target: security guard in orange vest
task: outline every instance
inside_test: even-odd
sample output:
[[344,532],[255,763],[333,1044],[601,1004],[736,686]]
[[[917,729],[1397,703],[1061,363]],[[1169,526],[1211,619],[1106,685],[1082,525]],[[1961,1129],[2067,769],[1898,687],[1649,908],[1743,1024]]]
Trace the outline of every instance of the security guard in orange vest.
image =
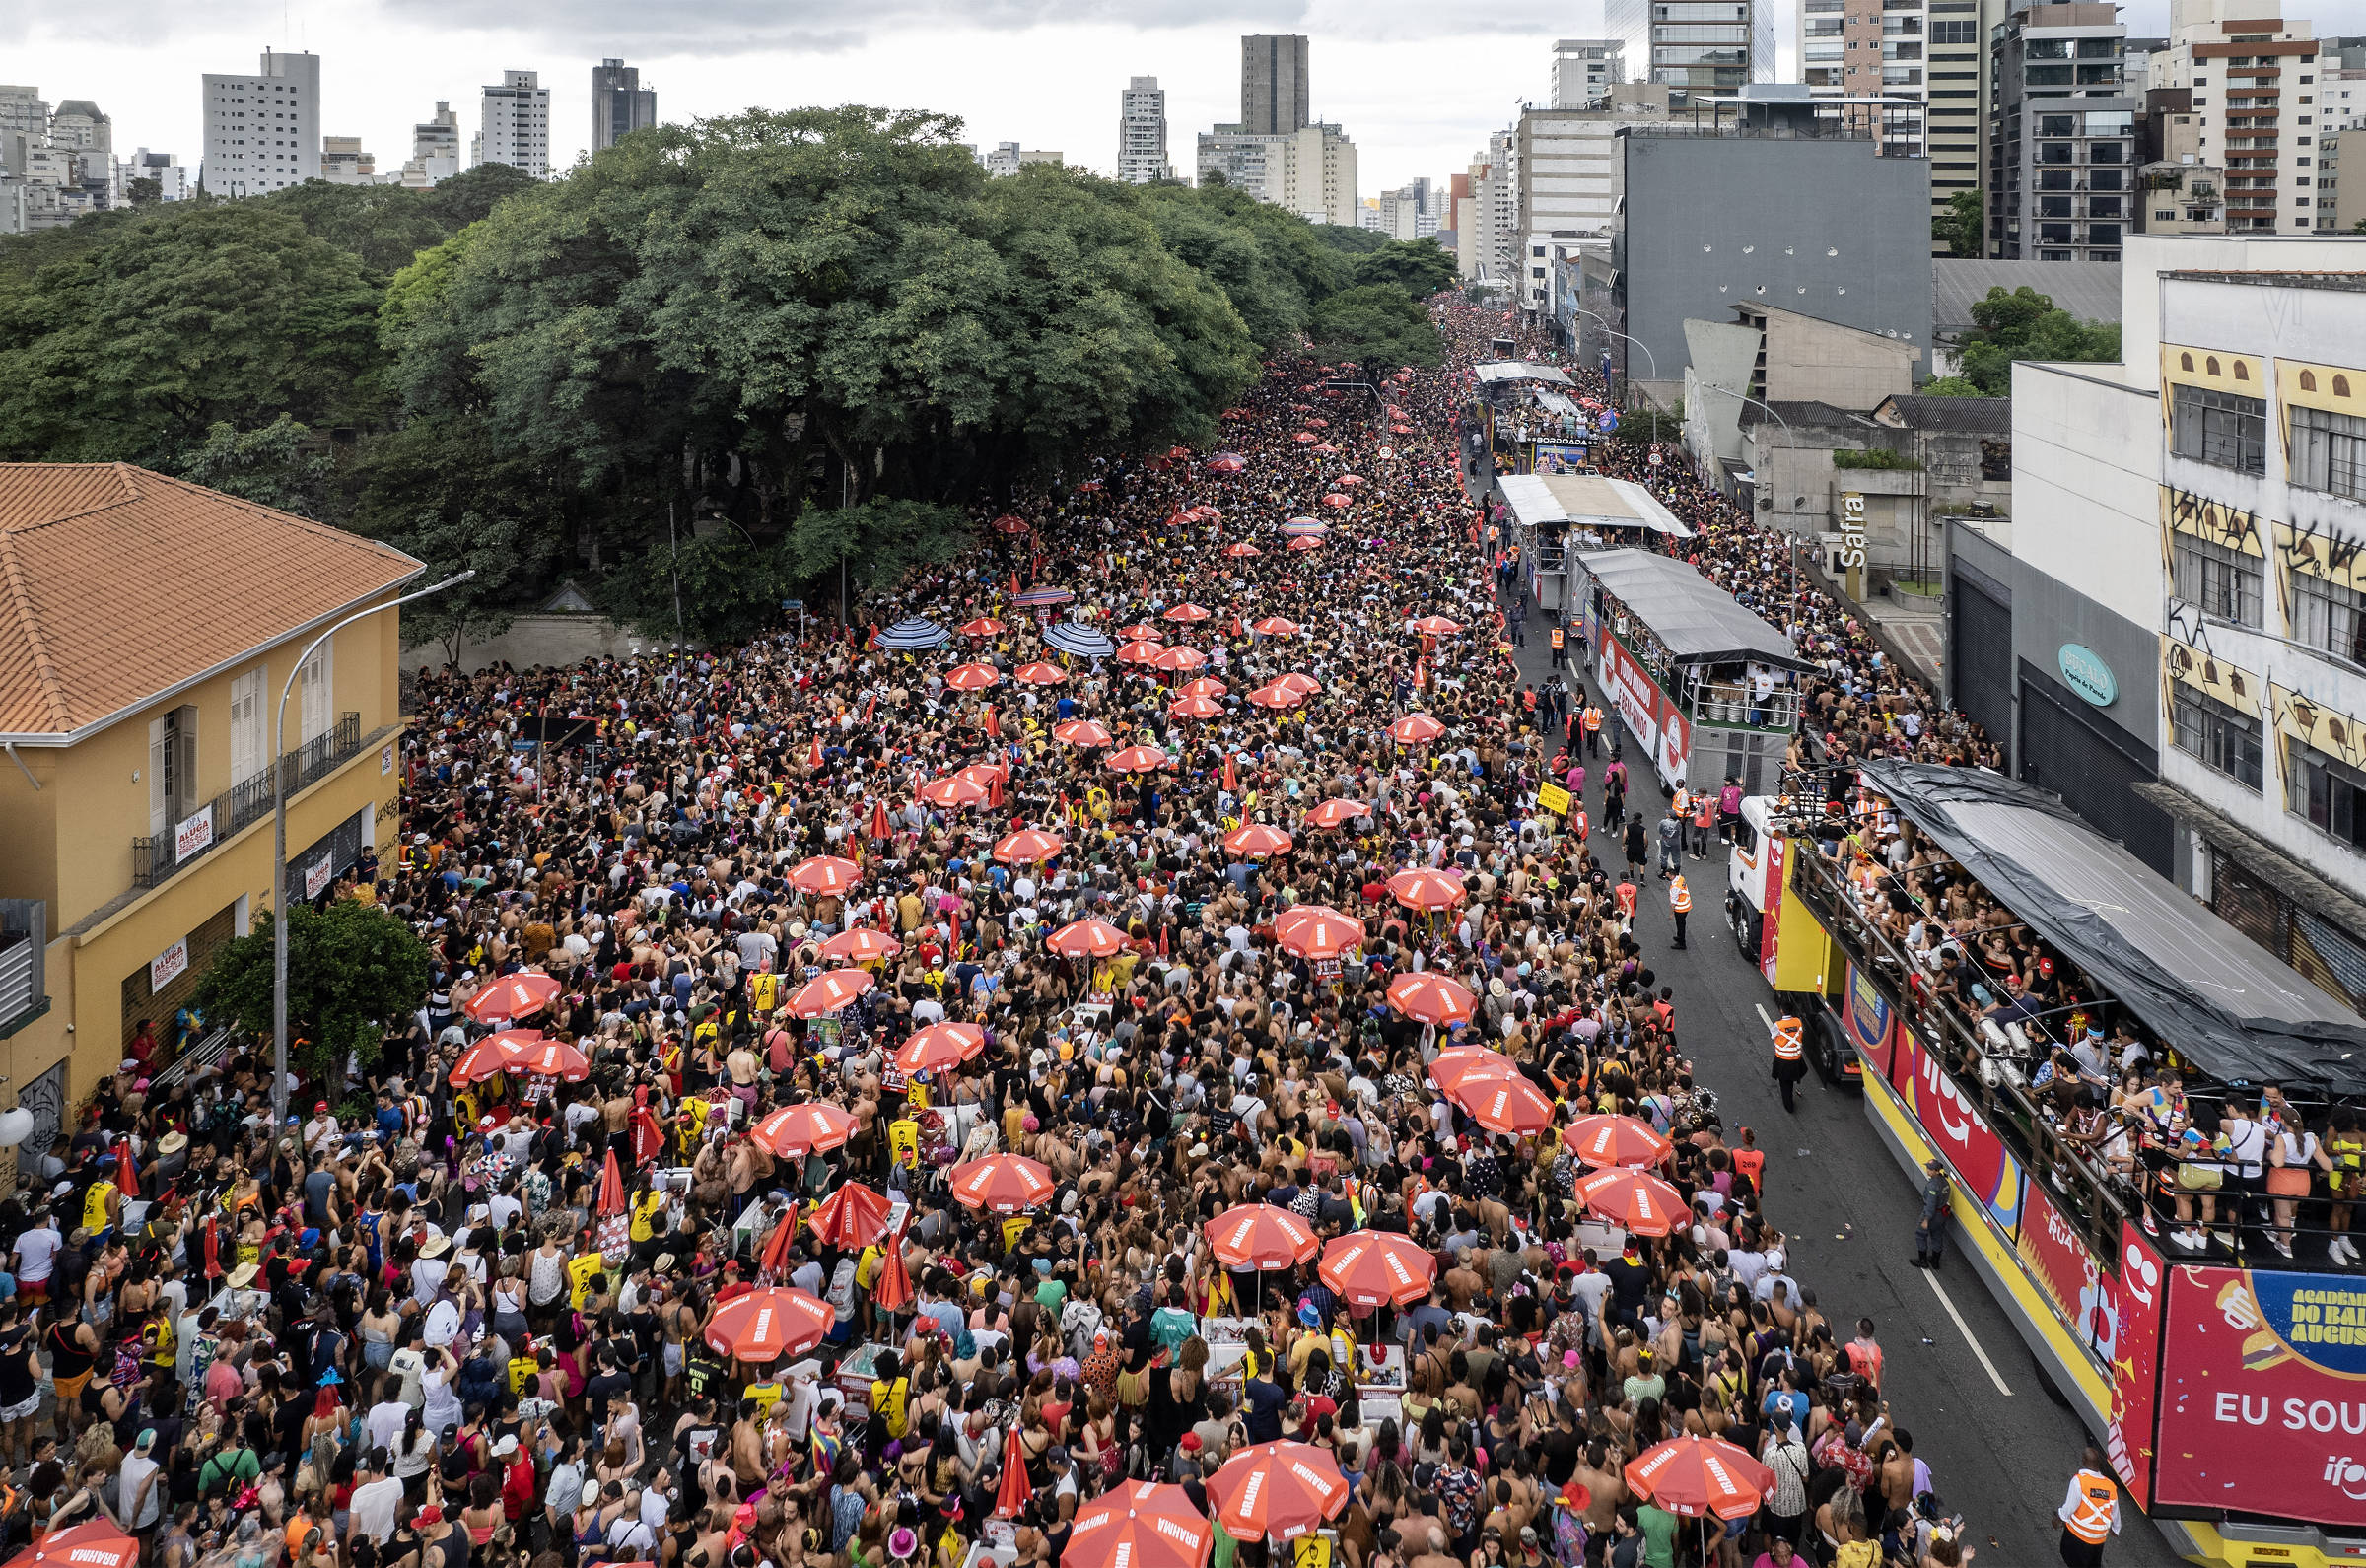
[[2104,1456],[2091,1445],[2084,1450],[2081,1468],[2072,1477],[2057,1516],[2063,1526],[2059,1546],[2061,1561],[2070,1568],[2101,1568],[2106,1541],[2121,1531],[2122,1521],[2117,1484],[2105,1466]]
[[1596,705],[1588,703],[1581,713],[1581,722],[1588,756],[1600,756],[1599,736],[1604,717],[1602,710]]
[[1778,1082],[1785,1111],[1795,1112],[1794,1089],[1806,1072],[1803,1044],[1804,1026],[1801,1019],[1794,1015],[1786,1015],[1774,1023],[1773,1034],[1774,1057],[1773,1076]]
[[1674,927],[1673,948],[1680,950],[1687,948],[1686,926],[1693,901],[1684,876],[1679,872],[1672,877],[1669,896]]

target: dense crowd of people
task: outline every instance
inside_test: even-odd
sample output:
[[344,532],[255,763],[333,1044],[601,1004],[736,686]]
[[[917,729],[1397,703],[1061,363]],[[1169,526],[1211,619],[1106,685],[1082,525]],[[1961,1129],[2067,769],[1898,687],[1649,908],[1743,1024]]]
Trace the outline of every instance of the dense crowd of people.
[[[1461,458],[1468,370],[1501,320],[1457,300],[1436,305],[1448,365],[1370,385],[1287,360],[1225,419],[1226,463],[1208,450],[1099,464],[1079,488],[1014,499],[960,561],[897,583],[856,626],[666,658],[422,676],[406,751],[406,840],[338,886],[409,921],[433,951],[432,992],[342,1083],[305,1086],[287,1125],[272,1119],[268,1056],[243,1050],[168,1081],[133,1057],[85,1110],[59,1177],[0,1202],[16,1292],[0,1305],[0,1440],[23,1481],[6,1529],[119,1526],[165,1568],[500,1568],[1006,1565],[1106,1568],[1111,1497],[1153,1481],[1221,1519],[1243,1455],[1275,1441],[1308,1445],[1341,1485],[1320,1530],[1231,1531],[1131,1561],[1370,1568],[1966,1563],[1972,1556],[1883,1391],[1884,1352],[1870,1321],[1834,1321],[1789,1270],[1764,1153],[1693,1073],[1634,864],[1538,807],[1538,785],[1565,777],[1575,715],[1521,680]],[[1822,662],[1810,699],[1828,746],[1972,760],[1982,750],[1820,593],[1787,597],[1780,545],[1668,468],[1649,479],[1701,532],[1689,550]],[[1630,1465],[1685,1438],[1722,1440],[1764,1468],[1758,1496],[1704,1514]],[[1397,1239],[1413,1265],[1381,1304],[1334,1271],[1343,1239]],[[1243,1261],[1218,1219],[1248,1208],[1299,1245]],[[589,721],[555,751],[511,744],[526,717]],[[1080,632],[1179,654],[1063,654]],[[1632,1160],[1580,1145],[1612,1127]]]

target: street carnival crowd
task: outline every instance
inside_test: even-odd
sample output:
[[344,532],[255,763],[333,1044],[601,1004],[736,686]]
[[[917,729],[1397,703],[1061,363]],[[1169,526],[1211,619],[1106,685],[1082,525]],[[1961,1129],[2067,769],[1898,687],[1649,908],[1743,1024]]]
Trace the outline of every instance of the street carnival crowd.
[[[275,1123],[266,1041],[168,1079],[142,1040],[54,1149],[66,1169],[0,1201],[10,1291],[0,1303],[0,1540],[74,1529],[169,1568],[564,1568],[648,1561],[673,1568],[962,1568],[975,1558],[1072,1568],[1520,1568],[1564,1564],[1956,1568],[1974,1555],[1883,1391],[1884,1352],[1870,1321],[1832,1317],[1789,1271],[1765,1153],[1690,1070],[1679,999],[1652,972],[1668,905],[1619,853],[1627,782],[1609,732],[1585,747],[1583,691],[1522,682],[1485,519],[1460,472],[1470,373],[1502,317],[1453,299],[1436,305],[1447,367],[1339,390],[1309,362],[1281,362],[1204,450],[1108,463],[982,521],[977,550],[878,594],[857,625],[679,656],[421,677],[406,754],[406,839],[337,886],[410,920],[434,951],[433,991],[343,1083],[306,1086]],[[1834,752],[1982,761],[1985,744],[1903,678],[1834,602],[1806,588],[1795,616],[1817,732]],[[1679,548],[1771,619],[1792,614],[1781,544],[1669,465],[1633,469],[1701,532]],[[1591,839],[1536,804],[1583,759],[1597,774]],[[512,745],[518,724],[544,714],[592,721],[559,751]]]

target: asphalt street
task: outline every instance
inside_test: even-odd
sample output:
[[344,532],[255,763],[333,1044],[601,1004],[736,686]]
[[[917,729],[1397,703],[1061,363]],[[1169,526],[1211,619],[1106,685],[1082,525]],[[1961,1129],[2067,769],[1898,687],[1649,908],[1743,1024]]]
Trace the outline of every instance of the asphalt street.
[[[1722,913],[1726,861],[1719,855],[1686,863],[1695,903],[1685,951],[1675,950],[1664,883],[1651,879],[1640,898],[1636,931],[1658,983],[1673,986],[1680,1046],[1695,1063],[1697,1080],[1715,1091],[1729,1141],[1749,1125],[1768,1153],[1765,1209],[1788,1240],[1790,1272],[1815,1298],[1841,1339],[1850,1335],[1857,1317],[1871,1317],[1886,1354],[1885,1391],[1896,1420],[1933,1472],[1939,1497],[1971,1526],[1969,1541],[1998,1565],[2056,1562],[2056,1509],[2089,1436],[2075,1414],[2050,1395],[2024,1342],[1968,1262],[1955,1259],[1934,1276],[1912,1263],[1917,1193],[1869,1120],[1860,1091],[1825,1086],[1813,1071],[1799,1089],[1797,1114],[1785,1113],[1770,1071],[1774,992],[1738,946]],[[2107,1554],[2113,1566],[2181,1562],[2155,1527],[2123,1501],[2123,1534]],[[1524,676],[1539,683],[1552,673],[1546,613],[1535,612],[1517,655]],[[1643,783],[1630,736],[1631,809],[1664,810],[1655,781]],[[1588,769],[1589,819],[1601,822],[1600,763]]]

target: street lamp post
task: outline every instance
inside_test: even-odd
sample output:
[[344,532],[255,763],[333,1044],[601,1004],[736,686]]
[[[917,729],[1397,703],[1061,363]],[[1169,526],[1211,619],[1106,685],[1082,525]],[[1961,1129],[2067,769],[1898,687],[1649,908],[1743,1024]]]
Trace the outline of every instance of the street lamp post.
[[[1790,582],[1789,594],[1791,603],[1790,619],[1795,625],[1798,620],[1798,596],[1795,531],[1786,525],[1782,530],[1786,540],[1786,553]],[[1754,404],[1769,413],[1789,434],[1787,420],[1764,400],[1736,390],[1712,383],[1702,382],[1702,390],[1732,396],[1747,404]]]
[[[1574,314],[1594,319],[1608,336],[1616,338],[1643,351],[1654,380],[1658,380],[1655,359],[1647,345],[1629,335],[1618,331],[1610,326],[1607,320],[1598,313],[1572,307]],[[1611,387],[1613,405],[1619,407],[1619,400],[1615,395],[1615,387]],[[1632,375],[1630,371],[1629,377],[1629,390],[1632,391]]]
[[365,618],[444,590],[475,577],[471,569],[414,592],[369,607],[334,623],[308,645],[291,669],[275,714],[273,764],[279,775],[273,780],[274,815],[274,883],[272,893],[274,931],[274,1027],[273,1136],[276,1140],[287,1117],[288,990],[288,939],[286,832],[287,798],[291,790],[284,742],[284,709],[294,684],[314,651],[338,631]]

